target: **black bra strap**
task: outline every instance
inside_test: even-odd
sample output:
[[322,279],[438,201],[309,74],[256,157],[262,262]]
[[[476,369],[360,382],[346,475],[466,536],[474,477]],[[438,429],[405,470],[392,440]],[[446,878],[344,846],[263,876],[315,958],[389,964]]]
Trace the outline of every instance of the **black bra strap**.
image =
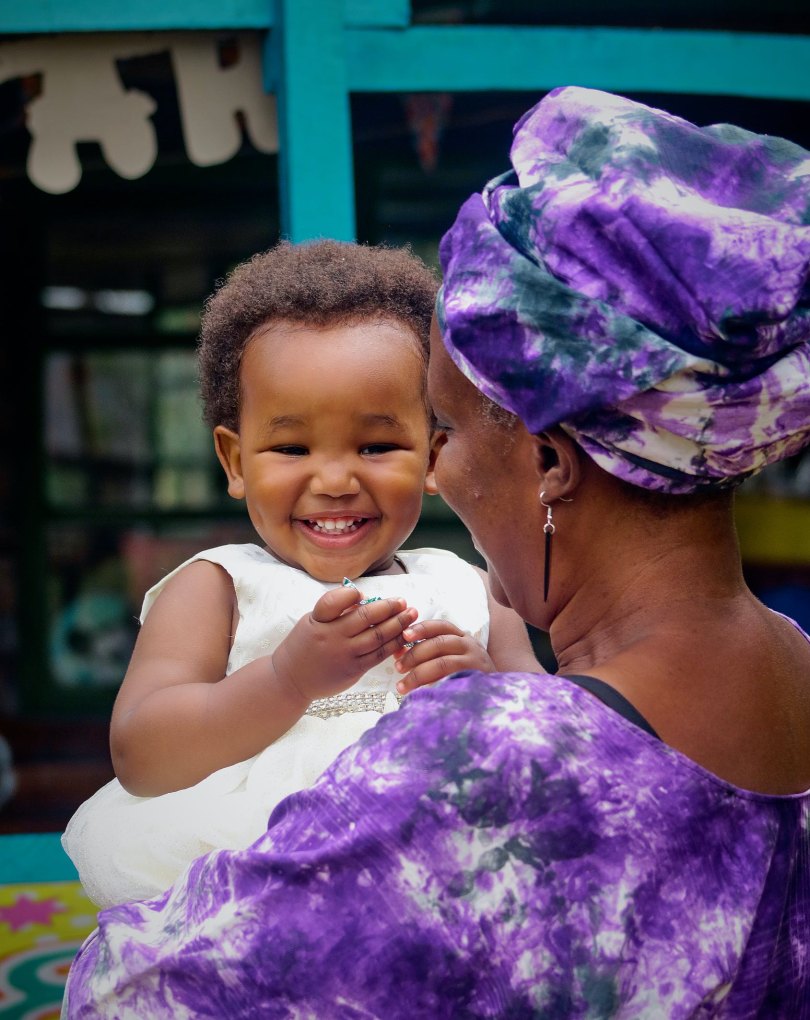
[[561,674],[562,678],[569,680],[587,690],[609,707],[628,720],[657,739],[661,739],[654,729],[641,714],[622,694],[605,682],[597,678],[585,675],[579,675]]

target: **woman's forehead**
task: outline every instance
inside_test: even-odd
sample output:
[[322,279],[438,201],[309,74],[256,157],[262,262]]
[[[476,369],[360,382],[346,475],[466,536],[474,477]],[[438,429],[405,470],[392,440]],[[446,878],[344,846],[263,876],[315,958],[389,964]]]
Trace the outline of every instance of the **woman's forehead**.
[[445,349],[437,324],[434,319],[431,334],[430,359],[428,369],[428,392],[431,402],[445,408],[461,409],[467,405],[474,407],[478,399],[478,392],[473,385],[456,366]]

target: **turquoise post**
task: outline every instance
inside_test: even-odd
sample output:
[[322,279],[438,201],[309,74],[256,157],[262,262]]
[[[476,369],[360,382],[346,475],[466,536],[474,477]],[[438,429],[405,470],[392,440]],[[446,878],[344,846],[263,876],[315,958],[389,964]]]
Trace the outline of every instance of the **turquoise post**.
[[276,0],[275,27],[270,31],[267,56],[278,99],[279,121],[279,172],[281,235],[295,242],[321,237],[355,240],[355,207],[349,95],[345,68],[344,0]]

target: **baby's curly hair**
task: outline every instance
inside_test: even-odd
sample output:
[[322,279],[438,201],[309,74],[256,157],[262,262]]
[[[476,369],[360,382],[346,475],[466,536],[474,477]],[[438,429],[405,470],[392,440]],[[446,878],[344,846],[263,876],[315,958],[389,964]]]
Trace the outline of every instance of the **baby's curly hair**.
[[369,320],[396,322],[410,329],[418,341],[418,350],[427,366],[430,325],[438,284],[435,273],[408,249],[325,240],[296,244],[285,241],[237,266],[205,302],[198,346],[198,367],[205,422],[212,428],[219,424],[238,432],[240,403],[239,377],[242,354],[257,328],[277,320],[317,328],[353,325]]

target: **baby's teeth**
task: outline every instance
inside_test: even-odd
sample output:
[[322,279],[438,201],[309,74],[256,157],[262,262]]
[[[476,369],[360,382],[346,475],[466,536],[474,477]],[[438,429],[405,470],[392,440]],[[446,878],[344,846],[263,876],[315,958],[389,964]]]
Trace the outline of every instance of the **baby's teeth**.
[[328,519],[321,521],[312,521],[313,525],[320,530],[331,531],[343,531],[357,524],[357,519]]

